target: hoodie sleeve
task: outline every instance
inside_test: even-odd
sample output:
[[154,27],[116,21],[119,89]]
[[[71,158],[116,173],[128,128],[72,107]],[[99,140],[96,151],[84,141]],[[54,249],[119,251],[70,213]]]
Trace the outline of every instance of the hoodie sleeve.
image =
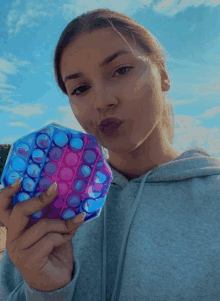
[[6,301],[4,300],[11,301],[43,301],[74,301],[73,297],[76,284],[79,273],[80,267],[79,262],[75,259],[75,272],[74,277],[71,282],[70,282],[64,287],[58,290],[50,292],[44,292],[36,290],[29,286],[24,279],[21,274],[11,261],[9,257],[6,249],[5,248],[0,265],[0,301]]

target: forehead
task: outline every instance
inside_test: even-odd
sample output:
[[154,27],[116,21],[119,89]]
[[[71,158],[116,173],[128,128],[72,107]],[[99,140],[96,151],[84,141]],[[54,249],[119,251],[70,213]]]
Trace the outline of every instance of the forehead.
[[117,32],[112,28],[101,28],[103,29],[98,29],[91,32],[84,32],[80,33],[78,37],[68,45],[68,47],[64,50],[63,54],[65,54],[65,52],[70,52],[74,54],[76,54],[82,51],[87,49],[92,50],[103,49],[116,49],[120,47],[127,46],[128,50],[130,48],[128,44],[131,44],[131,40],[130,38],[127,44],[127,42],[128,38],[126,36],[126,40]]
[[65,76],[67,69],[71,68],[73,63],[75,67],[80,67],[82,62],[86,61],[91,63],[91,59],[95,59],[99,62],[109,55],[113,54],[113,53],[119,49],[124,49],[129,51],[136,57],[146,55],[142,48],[138,47],[133,39],[119,33],[112,28],[105,28],[103,29],[99,29],[92,32],[83,32],[73,41],[65,48],[61,56],[61,60],[60,64],[61,72]]

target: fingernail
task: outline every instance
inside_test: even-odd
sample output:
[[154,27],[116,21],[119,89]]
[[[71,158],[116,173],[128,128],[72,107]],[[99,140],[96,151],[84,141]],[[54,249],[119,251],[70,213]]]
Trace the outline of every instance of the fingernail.
[[11,186],[13,187],[17,186],[22,182],[23,178],[24,177],[21,177],[15,181]]
[[51,195],[56,191],[57,187],[57,183],[56,182],[51,185],[49,187],[47,191],[47,195],[50,196]]
[[78,216],[73,219],[73,223],[77,224],[78,223],[82,222],[84,219],[86,215],[86,213],[84,212],[82,213],[78,215],[76,215]]

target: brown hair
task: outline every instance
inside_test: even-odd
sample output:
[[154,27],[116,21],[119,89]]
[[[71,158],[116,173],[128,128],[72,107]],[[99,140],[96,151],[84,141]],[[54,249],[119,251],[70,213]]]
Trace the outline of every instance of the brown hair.
[[[58,85],[65,95],[67,93],[66,88],[61,76],[60,69],[60,62],[62,53],[67,45],[78,37],[80,33],[85,32],[89,33],[95,30],[112,26],[120,35],[135,39],[139,46],[145,51],[147,56],[150,56],[152,60],[157,66],[159,71],[163,68],[165,69],[165,60],[164,56],[167,55],[166,51],[158,41],[154,35],[150,33],[147,29],[131,18],[125,15],[106,8],[101,8],[94,10],[85,12],[70,22],[63,31],[57,44],[54,57],[54,67],[55,77]],[[173,106],[166,92],[164,92],[165,96],[166,105],[164,108],[162,122],[167,134],[167,138],[171,144],[173,144],[174,126],[174,121]]]

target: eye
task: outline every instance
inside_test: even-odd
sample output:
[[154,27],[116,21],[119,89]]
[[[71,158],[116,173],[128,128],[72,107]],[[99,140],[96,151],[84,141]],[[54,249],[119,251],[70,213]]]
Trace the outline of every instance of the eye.
[[[75,89],[71,94],[71,95],[75,95],[76,94],[77,97],[78,96],[82,94],[83,93],[77,94],[76,93],[77,89],[78,90],[86,87],[90,87],[88,85],[85,85],[81,86]],[[118,72],[119,72],[119,70],[127,69],[131,69],[134,67],[128,66],[124,67],[122,67],[116,70],[115,73]],[[124,71],[123,74],[124,76],[124,72],[126,75],[129,71],[125,72]]]

